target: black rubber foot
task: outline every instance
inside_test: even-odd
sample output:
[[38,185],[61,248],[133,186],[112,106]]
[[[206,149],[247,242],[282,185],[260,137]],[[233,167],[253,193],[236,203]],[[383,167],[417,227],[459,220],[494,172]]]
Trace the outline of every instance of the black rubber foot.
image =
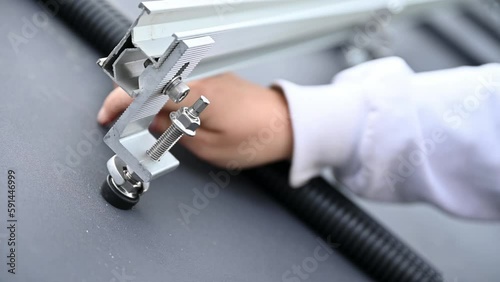
[[117,190],[111,181],[111,176],[108,175],[107,179],[104,182],[101,187],[101,194],[106,201],[113,206],[119,209],[126,210],[130,209],[139,202],[140,197],[138,195],[136,199],[132,199],[124,195]]

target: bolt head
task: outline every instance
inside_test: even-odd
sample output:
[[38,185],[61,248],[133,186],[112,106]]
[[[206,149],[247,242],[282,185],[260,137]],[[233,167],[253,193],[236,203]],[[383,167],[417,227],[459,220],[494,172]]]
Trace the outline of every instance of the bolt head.
[[210,103],[210,102],[205,96],[201,96],[191,107],[190,109],[192,113],[193,113],[197,116],[198,116],[207,108]]
[[187,96],[190,92],[190,88],[184,83],[183,83],[181,78],[180,77],[176,77],[169,83],[168,83],[163,91],[164,94],[168,95],[170,99],[176,103],[179,103],[183,101]]
[[186,107],[179,109],[175,116],[175,118],[173,122],[177,127],[187,135],[189,136],[193,136],[197,133],[195,132],[200,126],[201,122],[199,118],[200,117],[194,117],[188,113],[188,109],[189,108]]

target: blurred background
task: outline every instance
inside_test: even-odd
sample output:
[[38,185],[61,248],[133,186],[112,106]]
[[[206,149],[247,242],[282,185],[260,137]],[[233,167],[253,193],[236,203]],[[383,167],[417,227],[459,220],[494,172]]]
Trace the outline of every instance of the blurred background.
[[[266,86],[280,77],[304,85],[315,85],[328,83],[336,73],[346,68],[371,59],[393,55],[403,57],[416,72],[430,71],[467,65],[480,65],[500,61],[500,1],[492,0],[479,0],[477,1],[456,1],[455,5],[439,7],[425,13],[406,17],[396,17],[383,22],[378,21],[377,11],[373,11],[373,18],[357,27],[353,27],[351,37],[339,46],[310,54],[276,60],[270,60],[235,72],[243,77]],[[447,281],[459,282],[464,281],[498,281],[500,277],[500,245],[495,243],[500,236],[500,222],[476,222],[453,218],[430,206],[423,204],[399,204],[377,203],[354,197],[350,197],[368,211],[436,265],[444,274]],[[110,0],[121,10],[131,18],[135,18],[139,13],[138,0]],[[366,31],[366,25],[380,24],[379,32]],[[392,3],[404,4],[405,1],[392,1]],[[356,42],[363,42],[360,47]]]
[[[66,155],[51,149],[53,145],[63,148],[68,144],[55,137],[38,138],[36,143],[30,142],[42,134],[17,133],[16,138],[6,137],[5,132],[35,131],[42,127],[55,135],[71,138],[72,133],[79,136],[69,143],[76,144],[81,136],[80,128],[95,128],[95,115],[108,89],[103,89],[102,85],[110,81],[94,65],[99,56],[61,24],[55,21],[29,39],[29,44],[21,44],[22,53],[14,53],[5,38],[10,32],[19,30],[25,18],[29,18],[37,8],[32,1],[2,0],[0,4],[0,30],[4,38],[0,52],[0,63],[3,67],[1,74],[6,83],[7,103],[0,103],[2,133],[0,155],[9,166],[25,167],[29,164],[30,183],[39,183],[42,187],[55,185],[47,176],[46,158],[55,163]],[[494,0],[474,1],[446,1],[454,4],[439,6],[424,14],[388,17],[382,23],[377,16],[377,11],[373,11],[373,18],[358,26],[353,26],[349,36],[341,43],[319,51],[290,58],[269,59],[235,71],[242,77],[262,85],[268,85],[277,79],[283,78],[303,85],[313,85],[329,83],[333,76],[341,70],[372,59],[393,55],[403,57],[416,72],[436,70],[467,65],[478,65],[500,61],[500,1]],[[471,221],[454,218],[425,204],[392,204],[371,202],[349,196],[356,202],[441,270],[446,281],[500,281],[500,245],[496,242],[500,236],[500,223]],[[48,218],[48,214],[59,214],[62,205],[75,219],[80,212],[73,209],[81,200],[85,204],[82,213],[96,222],[103,220],[125,220],[123,215],[113,215],[108,218],[94,216],[98,210],[103,215],[102,207],[89,199],[99,196],[82,189],[76,197],[61,197],[54,207],[36,206],[50,199],[43,194],[34,196],[24,195],[26,203],[23,214],[34,230],[45,230],[36,227],[41,217],[60,235],[70,231]],[[82,174],[74,173],[63,183],[74,183],[90,189],[103,179],[105,159],[112,153],[101,143],[98,147],[103,156],[92,154],[79,169]],[[66,101],[74,110],[63,115],[62,121],[52,122],[50,114],[58,115],[57,103],[48,101],[45,92],[61,92],[54,101],[66,96],[71,98],[72,88],[85,88],[85,92],[73,101]],[[139,0],[108,0],[132,20],[137,17]],[[36,98],[33,103],[41,105],[40,111],[29,111],[26,119],[19,112],[24,111],[25,98],[14,95],[13,89],[20,89]],[[156,219],[168,221],[159,215],[147,215],[147,201],[153,202],[150,206],[160,207],[160,203],[152,197],[144,200],[144,209],[138,218],[147,222]],[[96,249],[107,256],[108,250],[92,244],[112,239],[100,234],[92,242],[79,239],[87,249]],[[176,193],[177,199],[190,199],[191,195],[179,188]],[[85,219],[79,218],[70,226],[82,226],[81,233],[85,233]],[[58,193],[75,193],[65,184],[57,188]],[[24,120],[14,125],[6,122],[12,115]],[[211,222],[207,221],[196,230],[203,235]],[[72,245],[69,238],[61,237],[60,242],[65,248]],[[36,239],[25,234],[25,242],[35,246]],[[374,32],[365,30],[368,24],[381,26]],[[39,83],[34,91],[23,84]],[[169,194],[170,205],[176,207],[175,197]],[[96,80],[87,81],[84,74],[91,73]],[[57,83],[64,80],[66,86],[57,91]],[[198,168],[194,161],[186,161],[186,166]],[[176,216],[172,216],[170,226],[176,226]],[[37,247],[31,247],[33,252],[26,256],[37,255]],[[72,281],[94,281],[73,277]],[[58,256],[66,256],[63,250],[57,250]],[[313,243],[303,249],[306,255]],[[45,216],[35,213],[43,208]],[[116,227],[115,231],[132,230]],[[46,231],[46,237],[53,236],[52,232]],[[247,281],[230,278],[226,281]],[[345,278],[337,281],[356,281]],[[35,210],[29,212],[28,203]],[[93,93],[99,93],[98,97],[92,97]],[[205,172],[209,168],[199,168]],[[64,77],[67,72],[71,77]]]

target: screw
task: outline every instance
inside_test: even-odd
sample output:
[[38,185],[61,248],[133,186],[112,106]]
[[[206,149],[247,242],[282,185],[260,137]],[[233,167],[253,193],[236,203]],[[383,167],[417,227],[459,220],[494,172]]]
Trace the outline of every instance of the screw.
[[[146,152],[154,161],[159,161],[163,154],[171,149],[179,140],[184,134],[191,136],[195,136],[195,131],[200,125],[199,115],[203,112],[210,103],[206,97],[202,96],[189,108],[184,107],[175,112],[170,113],[170,117],[172,121],[172,125],[163,133],[151,148]],[[189,124],[182,122],[186,120]],[[181,117],[182,121],[179,121]]]
[[200,114],[207,108],[210,103],[208,99],[206,97],[202,96],[189,108],[188,109],[188,113],[192,115],[192,117],[199,117]]
[[169,96],[171,100],[175,102],[176,103],[180,103],[189,94],[190,90],[190,89],[184,82],[183,84],[182,77],[178,76],[174,78],[173,78],[171,82],[168,83],[162,91],[162,93]]

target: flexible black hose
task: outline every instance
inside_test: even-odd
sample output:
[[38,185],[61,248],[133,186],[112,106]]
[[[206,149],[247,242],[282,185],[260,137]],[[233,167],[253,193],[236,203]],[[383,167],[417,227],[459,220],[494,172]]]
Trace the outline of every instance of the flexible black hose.
[[94,47],[105,56],[109,55],[114,48],[124,36],[133,22],[105,0],[33,0],[44,8],[49,10],[53,14],[60,18],[90,43]]
[[[309,225],[325,239],[340,244],[338,250],[369,275],[378,281],[410,282],[423,281],[443,281],[441,275],[431,266],[417,255],[408,247],[343,195],[323,180],[319,178],[313,180],[300,189],[293,189],[288,186],[288,170],[289,164],[283,163],[247,171],[246,175],[275,197],[280,202]],[[78,1],[65,1],[56,14],[79,32],[86,39],[106,56],[111,52],[125,34],[132,22],[104,0]],[[52,0],[40,0],[45,4]]]
[[361,269],[377,281],[411,282],[415,281],[443,281],[442,276],[428,263],[421,258],[412,250],[337,190],[321,178],[314,179],[299,189],[292,189],[288,184],[288,177],[289,163],[281,163],[247,171],[246,173],[249,177],[318,233],[324,240],[338,244],[337,250],[348,258]]

